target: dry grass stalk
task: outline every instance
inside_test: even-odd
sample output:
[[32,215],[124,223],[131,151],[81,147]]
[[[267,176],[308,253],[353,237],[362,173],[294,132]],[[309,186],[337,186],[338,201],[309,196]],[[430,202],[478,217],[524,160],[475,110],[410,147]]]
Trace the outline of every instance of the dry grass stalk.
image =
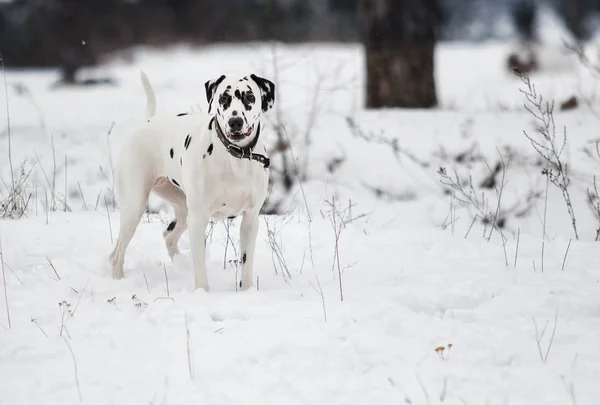
[[4,261],[4,257],[1,238],[0,239],[0,260],[2,269],[3,283],[5,302],[7,316],[8,326],[9,331],[12,327],[10,313],[10,309],[8,300],[7,289],[6,278]]
[[542,349],[542,342],[544,337],[546,333],[549,322],[546,323],[542,331],[539,331],[537,323],[533,317],[533,320],[535,328],[535,335],[539,355],[542,362],[545,363],[547,362],[553,343],[557,326],[558,311],[555,311],[554,323],[552,332],[545,350]]
[[562,154],[567,143],[567,132],[565,127],[561,138],[557,136],[556,126],[554,118],[554,101],[549,102],[544,100],[542,96],[537,91],[535,86],[531,81],[529,77],[525,75],[518,75],[526,88],[520,90],[526,99],[525,108],[538,124],[536,137],[529,135],[526,131],[522,131],[538,155],[546,162],[547,166],[542,172],[549,180],[554,185],[561,190],[571,222],[576,240],[579,240],[576,218],[571,199],[569,188],[571,182],[568,164],[563,161]]

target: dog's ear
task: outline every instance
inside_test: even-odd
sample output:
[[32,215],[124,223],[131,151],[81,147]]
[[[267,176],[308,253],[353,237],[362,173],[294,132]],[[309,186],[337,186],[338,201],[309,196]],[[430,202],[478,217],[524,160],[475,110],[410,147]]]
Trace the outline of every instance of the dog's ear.
[[218,86],[226,77],[224,74],[217,79],[210,80],[205,83],[205,86],[207,101],[209,105],[209,113],[211,106],[213,97],[216,90]]
[[273,107],[275,100],[275,84],[269,80],[259,77],[251,73],[251,79],[257,84],[261,91],[262,107],[262,111],[265,112],[269,109]]

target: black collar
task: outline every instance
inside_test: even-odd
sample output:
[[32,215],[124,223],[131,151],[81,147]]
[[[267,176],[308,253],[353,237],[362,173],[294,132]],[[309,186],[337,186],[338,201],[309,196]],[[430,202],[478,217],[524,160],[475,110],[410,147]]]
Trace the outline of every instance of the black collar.
[[215,117],[213,117],[209,125],[209,129],[214,121],[215,129],[218,137],[230,155],[236,158],[243,159],[254,160],[263,164],[264,168],[268,168],[270,165],[270,159],[264,155],[253,153],[252,152],[258,141],[260,134],[260,123],[258,126],[256,135],[250,144],[244,147],[240,147],[229,141],[223,133]]

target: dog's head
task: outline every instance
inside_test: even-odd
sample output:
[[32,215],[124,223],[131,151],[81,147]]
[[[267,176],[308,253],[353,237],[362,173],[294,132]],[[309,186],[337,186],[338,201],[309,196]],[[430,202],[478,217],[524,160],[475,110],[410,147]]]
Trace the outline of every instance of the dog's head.
[[223,75],[217,79],[208,81],[205,85],[207,98],[209,106],[209,114],[215,116],[218,123],[226,137],[232,142],[243,145],[253,139],[258,129],[260,116],[264,112],[273,107],[275,99],[275,84],[268,80],[252,74],[241,78],[235,77],[230,77]]

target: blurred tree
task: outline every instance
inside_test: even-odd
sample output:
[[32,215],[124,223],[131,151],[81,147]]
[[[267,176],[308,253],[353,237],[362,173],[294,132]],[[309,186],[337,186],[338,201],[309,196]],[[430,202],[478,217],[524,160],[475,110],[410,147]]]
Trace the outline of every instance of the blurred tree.
[[511,5],[511,13],[512,19],[518,34],[518,49],[509,54],[507,60],[507,67],[510,71],[517,72],[521,74],[527,74],[538,69],[539,64],[535,45],[537,41],[536,29],[537,9],[537,5],[534,0],[518,0]]
[[511,6],[511,15],[521,41],[529,42],[536,40],[535,29],[537,13],[536,5],[533,0],[520,0]]
[[330,0],[330,5],[333,10],[346,11],[355,11],[358,3],[358,0]]
[[584,19],[587,9],[585,0],[561,0],[560,13],[561,11],[567,27],[573,34],[577,42],[580,42],[587,39],[588,34],[585,30],[584,23]]
[[436,90],[434,75],[434,49],[438,25],[440,20],[440,11],[438,0],[359,0],[359,11],[363,24],[363,36],[366,49],[367,85],[367,108],[393,107],[426,108],[437,106]]

